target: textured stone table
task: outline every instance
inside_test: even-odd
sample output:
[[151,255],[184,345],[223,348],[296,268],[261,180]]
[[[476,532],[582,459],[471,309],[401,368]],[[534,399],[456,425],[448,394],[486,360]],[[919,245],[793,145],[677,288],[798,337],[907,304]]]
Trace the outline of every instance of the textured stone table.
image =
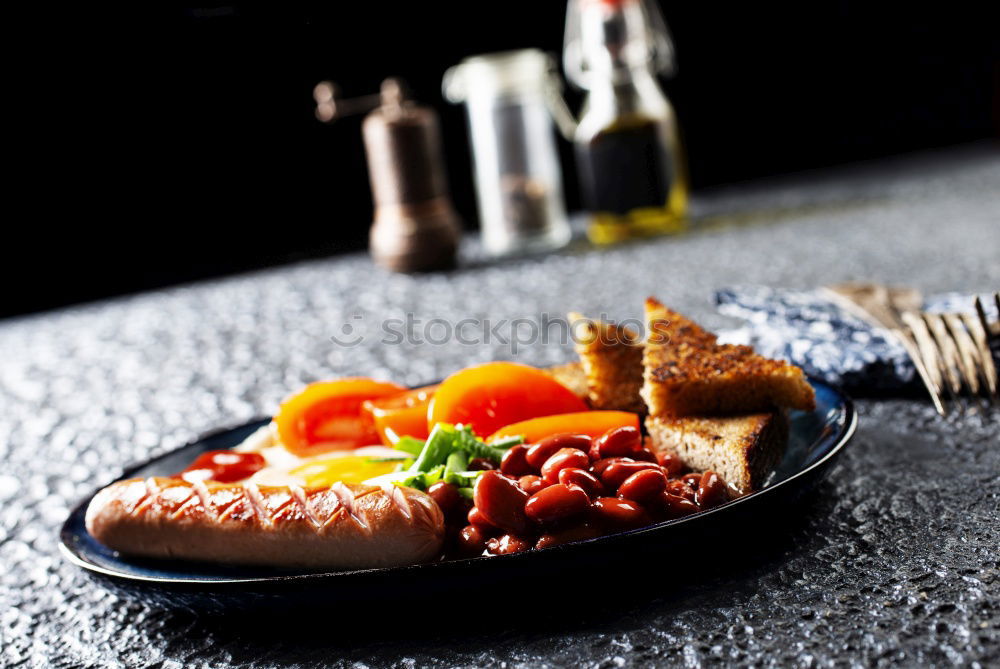
[[[734,547],[730,570],[652,577],[627,601],[598,599],[588,611],[553,607],[553,615],[467,624],[456,635],[449,623],[417,625],[414,604],[390,606],[368,633],[341,634],[338,619],[351,613],[330,607],[328,632],[268,634],[185,612],[160,611],[119,599],[92,582],[58,555],[56,531],[72,504],[131,461],[173,448],[206,430],[271,412],[285,392],[317,378],[366,372],[416,384],[476,361],[514,357],[508,344],[412,343],[385,345],[377,327],[386,317],[511,319],[561,315],[566,308],[636,318],[643,297],[653,293],[713,327],[726,325],[707,301],[713,288],[745,282],[800,288],[857,277],[909,283],[928,291],[1000,288],[1000,164],[995,147],[980,146],[702,193],[695,205],[704,227],[691,235],[600,251],[572,249],[560,254],[424,277],[391,276],[372,267],[364,256],[349,256],[141,295],[0,323],[0,664],[6,666],[225,666],[433,665],[583,666],[744,664],[788,666],[886,663],[987,666],[1000,664],[1000,412],[938,419],[925,401],[862,400],[860,431],[818,493],[764,543]],[[570,358],[569,347],[554,342],[522,346],[518,359],[547,365]],[[346,322],[366,338],[353,348],[336,345]],[[455,618],[469,618],[467,603],[455,603]]]

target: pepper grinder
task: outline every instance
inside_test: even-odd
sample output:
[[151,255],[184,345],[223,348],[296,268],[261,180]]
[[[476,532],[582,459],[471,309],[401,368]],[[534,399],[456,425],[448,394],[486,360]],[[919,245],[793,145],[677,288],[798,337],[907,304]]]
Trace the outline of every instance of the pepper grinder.
[[382,82],[380,94],[345,100],[338,99],[336,85],[322,81],[314,90],[317,118],[326,123],[347,115],[368,111],[362,125],[362,130],[375,209],[369,240],[370,253],[376,263],[396,272],[418,272],[445,269],[454,266],[458,242],[461,234],[461,221],[450,200],[444,166],[438,116],[432,109],[407,99],[401,80],[390,78]]

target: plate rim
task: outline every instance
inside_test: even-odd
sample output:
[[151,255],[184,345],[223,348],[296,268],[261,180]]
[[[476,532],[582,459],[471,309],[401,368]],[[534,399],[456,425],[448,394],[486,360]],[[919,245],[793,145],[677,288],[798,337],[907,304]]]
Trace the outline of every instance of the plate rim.
[[[531,557],[534,551],[495,556],[478,556],[409,565],[338,571],[315,571],[302,573],[211,579],[176,577],[154,577],[122,572],[96,564],[79,555],[69,544],[69,538],[77,536],[71,527],[73,519],[82,513],[100,490],[116,482],[130,477],[136,472],[163,458],[213,437],[268,420],[268,417],[258,417],[237,425],[209,430],[183,445],[142,461],[128,464],[119,476],[94,490],[73,507],[60,527],[59,536],[59,550],[69,562],[89,572],[133,584],[168,586],[201,586],[206,591],[228,587],[258,584],[296,583],[360,575],[451,567],[501,559],[509,561]],[[808,474],[839,454],[856,433],[859,420],[854,402],[844,391],[818,378],[806,375],[810,384],[822,387],[836,395],[844,413],[844,425],[834,437],[834,444],[821,458],[783,480],[769,486],[716,507],[694,514],[624,531],[551,547],[545,551],[556,552],[624,537],[639,536],[668,527],[686,524],[764,496]]]

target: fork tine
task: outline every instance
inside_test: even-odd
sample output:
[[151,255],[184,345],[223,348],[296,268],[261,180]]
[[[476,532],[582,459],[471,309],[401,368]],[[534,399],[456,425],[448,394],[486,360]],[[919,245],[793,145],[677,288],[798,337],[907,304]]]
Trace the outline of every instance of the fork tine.
[[[976,346],[981,364],[981,369],[988,393],[988,398],[992,404],[998,401],[997,387],[998,385],[997,372],[988,343],[987,331],[984,327],[982,320],[971,314],[963,314],[962,318]],[[982,316],[982,307],[977,298],[977,310]]]
[[1000,291],[994,293],[994,303],[996,311],[997,311],[998,319],[997,325],[998,333],[1000,333]]
[[969,333],[958,316],[952,313],[942,314],[942,319],[955,343],[959,353],[960,368],[966,383],[972,395],[978,395],[980,391],[980,364],[978,358],[978,352]]
[[929,330],[936,345],[938,354],[946,381],[953,396],[958,397],[962,390],[962,381],[959,375],[961,364],[954,340],[949,336],[943,320],[939,314],[923,313],[923,319]]
[[[983,329],[987,338],[994,336],[1000,336],[1000,320],[994,324],[990,324],[985,312],[983,304],[978,294],[974,299],[975,309]],[[993,294],[995,307],[1000,318],[1000,291]]]
[[915,363],[923,367],[930,382],[932,394],[936,400],[935,404],[942,415],[947,415],[942,400],[942,388],[944,387],[939,359],[934,342],[923,320],[916,314],[912,312],[902,312],[901,317],[916,343],[916,356],[911,351],[911,356]]

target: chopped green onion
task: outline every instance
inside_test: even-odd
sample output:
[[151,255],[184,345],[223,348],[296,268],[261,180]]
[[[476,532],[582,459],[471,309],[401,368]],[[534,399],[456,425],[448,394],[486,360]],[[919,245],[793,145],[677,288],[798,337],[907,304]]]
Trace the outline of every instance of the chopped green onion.
[[460,487],[470,487],[474,485],[476,480],[483,474],[485,470],[480,470],[476,471],[464,471],[452,472],[446,471],[444,475],[444,481]]
[[523,437],[510,437],[499,440],[494,444],[487,444],[473,434],[471,428],[459,425],[455,427],[457,436],[456,447],[472,456],[487,459],[499,463],[507,450],[514,445],[523,443]]
[[463,471],[468,469],[468,458],[465,452],[460,450],[456,450],[449,455],[446,462],[447,469],[454,471]]
[[395,449],[410,453],[415,456],[419,454],[424,447],[426,441],[409,436],[403,436],[394,446]]
[[517,435],[515,436],[510,436],[504,437],[490,443],[489,445],[494,448],[508,449],[514,446],[524,443],[525,439],[524,435]]
[[454,435],[455,431],[454,427],[440,423],[435,426],[410,470],[425,472],[439,465],[443,465],[453,450]]

